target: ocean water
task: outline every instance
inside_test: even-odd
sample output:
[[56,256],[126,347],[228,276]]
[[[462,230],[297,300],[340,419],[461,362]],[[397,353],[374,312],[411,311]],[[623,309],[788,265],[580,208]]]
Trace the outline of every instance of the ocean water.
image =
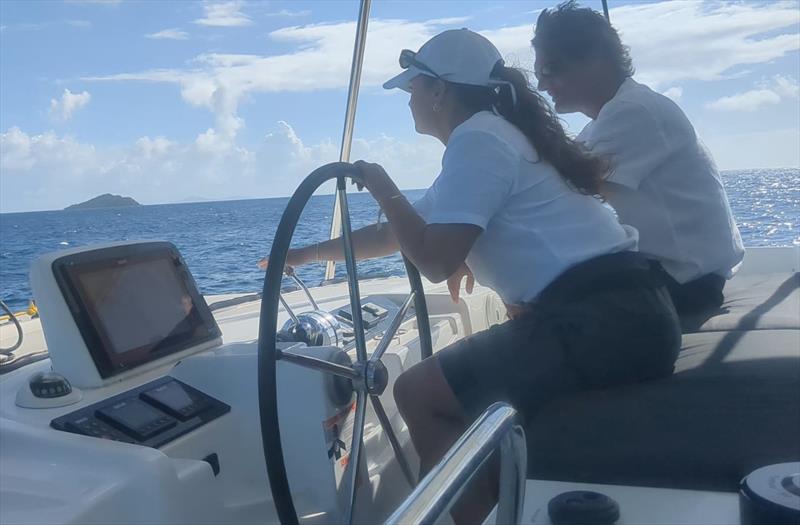
[[[257,260],[268,253],[276,227],[289,198],[158,205],[115,209],[56,211],[7,214],[0,214],[0,298],[15,310],[24,308],[31,297],[27,274],[30,264],[40,254],[56,250],[104,242],[145,239],[161,239],[170,241],[179,247],[203,294],[260,291],[264,274],[256,267]],[[722,174],[733,211],[746,246],[800,246],[800,168],[729,171]],[[314,196],[306,209],[295,233],[293,244],[298,246],[327,239],[333,206],[333,196]],[[350,193],[349,198],[352,225],[356,228],[376,222],[378,207],[367,193]],[[359,262],[359,276],[402,275],[404,271],[401,257],[395,256]],[[319,284],[324,274],[323,264],[311,264],[298,269],[299,275],[309,284]],[[424,192],[417,190],[405,193],[411,199],[418,198]],[[345,276],[344,264],[337,266],[337,277]]]

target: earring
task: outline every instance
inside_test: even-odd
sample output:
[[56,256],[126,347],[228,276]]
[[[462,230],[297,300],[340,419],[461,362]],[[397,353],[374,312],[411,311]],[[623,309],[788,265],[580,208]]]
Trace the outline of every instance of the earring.
[[434,104],[432,108],[434,112],[438,112],[437,113],[441,111],[441,106],[438,104]]

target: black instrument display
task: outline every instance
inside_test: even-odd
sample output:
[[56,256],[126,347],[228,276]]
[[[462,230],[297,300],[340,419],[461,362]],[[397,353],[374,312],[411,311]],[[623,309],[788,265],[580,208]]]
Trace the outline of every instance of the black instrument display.
[[174,419],[164,414],[137,398],[131,398],[97,410],[95,416],[122,430],[130,432],[139,440],[145,440],[168,428],[174,427],[177,423]]
[[92,250],[64,256],[53,262],[53,273],[101,378],[107,378],[170,354],[219,338],[221,333],[204,299],[200,294],[188,268],[173,244],[165,242],[148,242]]
[[51,421],[51,427],[60,430],[100,438],[140,444],[157,448],[221,416],[230,410],[230,406],[182,382],[170,377],[165,377]]
[[195,394],[184,388],[179,383],[172,381],[146,392],[142,393],[141,397],[153,405],[174,417],[182,421],[187,420],[194,416],[208,407],[207,396]]

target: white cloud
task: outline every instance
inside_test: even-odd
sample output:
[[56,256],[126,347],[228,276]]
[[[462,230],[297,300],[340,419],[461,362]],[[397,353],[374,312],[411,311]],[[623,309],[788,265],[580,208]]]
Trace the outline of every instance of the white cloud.
[[724,111],[741,111],[750,112],[758,110],[765,106],[778,104],[780,101],[780,96],[773,91],[768,89],[757,89],[730,96],[725,96],[706,105],[710,109]]
[[67,19],[65,20],[53,21],[37,23],[23,23],[8,25],[4,25],[0,26],[0,31],[4,32],[7,31],[28,32],[39,31],[62,25],[78,28],[87,28],[92,26],[91,22],[87,20],[75,19]]
[[800,87],[797,80],[793,78],[780,75],[775,75],[773,78],[775,92],[784,98],[797,98],[800,93]]
[[716,133],[700,130],[706,144],[713,153],[715,160],[721,169],[772,168],[784,168],[789,167],[800,168],[800,150],[797,146],[800,142],[800,129],[794,128],[781,128],[764,130],[728,133],[720,129]]
[[797,81],[793,78],[780,75],[776,75],[770,81],[760,82],[758,88],[741,93],[722,97],[707,104],[707,108],[719,111],[737,111],[752,112],[771,105],[775,105],[786,99],[797,99],[799,90]]
[[251,25],[253,22],[251,18],[242,12],[243,2],[238,0],[214,3],[206,3],[204,6],[204,17],[194,21],[195,24],[206,26],[225,27],[233,27]]
[[271,17],[300,17],[307,16],[311,14],[310,10],[293,11],[285,9],[274,12],[270,12],[264,13],[264,16]]
[[32,136],[15,127],[0,135],[0,212],[53,207],[52,203],[38,203],[39,199],[58,201],[62,192],[69,196],[71,191],[70,186],[77,188],[92,184],[87,178],[86,168],[94,168],[97,164],[97,151],[92,145],[80,143],[69,137],[57,137],[53,132]]
[[[340,148],[330,139],[307,145],[287,122],[278,122],[259,144],[250,150],[225,141],[214,140],[214,132],[190,143],[178,143],[163,137],[141,137],[129,146],[101,148],[50,132],[38,135],[29,134],[15,127],[0,135],[0,212],[40,209],[57,209],[107,192],[131,196],[143,203],[179,201],[191,196],[222,198],[244,195],[255,197],[286,195],[311,171],[323,164],[337,160]],[[428,137],[414,137],[410,142],[382,135],[371,139],[355,138],[353,145],[353,159],[363,158],[382,163],[403,188],[427,186],[439,170],[442,145]]]
[[154,33],[146,34],[144,38],[155,39],[183,40],[188,39],[188,33],[178,28],[172,28],[168,29],[165,29]]
[[530,42],[533,36],[533,24],[526,24],[518,26],[508,27],[492,30],[483,30],[479,32],[493,42],[503,55],[507,65],[532,70],[533,66],[534,54]]
[[639,80],[657,87],[669,82],[687,79],[714,80],[722,78],[737,67],[768,62],[800,48],[796,27],[800,20],[800,12],[795,1],[778,2],[766,4],[744,2],[730,3],[691,1],[682,0],[643,4],[629,4],[611,10],[611,21],[620,31],[624,43],[630,47]]
[[[658,87],[662,84],[686,79],[711,80],[730,74],[732,68],[770,61],[800,47],[796,32],[779,31],[800,23],[800,13],[789,1],[763,5],[704,3],[697,1],[676,1],[622,6],[612,11],[612,19],[631,48],[638,71],[637,78]],[[287,27],[270,32],[269,39],[295,48],[292,52],[275,55],[255,55],[210,53],[198,56],[185,67],[106,75],[86,79],[97,81],[136,81],[173,83],[178,85],[183,99],[194,106],[205,107],[214,112],[217,122],[213,135],[207,132],[205,140],[232,139],[243,123],[237,114],[238,103],[249,94],[284,91],[311,91],[347,87],[356,22],[339,22]],[[374,88],[397,72],[397,55],[401,48],[417,48],[429,38],[444,29],[464,25],[464,17],[421,21],[375,19],[370,22],[362,81],[364,88]],[[497,45],[509,64],[532,69],[533,53],[529,43],[533,33],[532,23],[480,31]],[[205,4],[206,18],[195,22],[210,25],[239,25],[251,23],[251,18],[241,13],[242,1]]]
[[50,104],[50,113],[56,117],[65,121],[70,119],[76,111],[87,105],[91,99],[91,95],[86,91],[79,93],[72,93],[69,89],[65,89],[60,100],[56,99],[51,99]]
[[[90,81],[137,81],[179,84],[182,98],[191,105],[208,108],[215,114],[215,127],[203,133],[197,140],[209,147],[222,140],[232,142],[244,122],[238,116],[238,104],[246,95],[262,92],[295,91],[311,91],[346,87],[348,83],[355,22],[286,27],[272,32],[269,37],[276,42],[296,45],[298,50],[290,54],[270,56],[210,53],[197,56],[186,69],[164,69],[86,78]],[[362,81],[365,87],[377,86],[397,72],[398,50],[406,47],[417,48],[443,27],[424,22],[414,22],[374,20],[370,26],[369,40],[375,44],[367,46]]]
[[371,139],[358,138],[353,141],[352,160],[363,159],[381,164],[402,189],[413,189],[429,187],[441,169],[441,162],[444,146],[437,140],[428,136],[415,135],[408,140],[404,140],[383,134]]
[[139,152],[147,159],[162,157],[170,151],[176,144],[163,137],[159,136],[160,137],[151,138],[146,136],[138,139],[135,143],[135,145]]
[[676,102],[680,101],[682,97],[683,93],[683,88],[679,86],[674,86],[661,93],[665,96],[671,99]]
[[460,16],[458,17],[450,17],[434,19],[428,20],[428,24],[434,25],[455,26],[460,26],[471,20],[473,18],[470,16]]
[[162,137],[141,137],[129,146],[99,148],[67,136],[59,136],[51,132],[37,135],[26,133],[18,128],[12,128],[0,136],[0,209],[4,212],[41,209],[58,209],[105,192],[129,195],[142,202],[152,203],[176,200],[200,193],[210,196],[227,196],[243,187],[250,191],[260,191],[259,186],[254,184],[254,154],[236,147],[214,151],[204,150],[193,143],[179,144]]

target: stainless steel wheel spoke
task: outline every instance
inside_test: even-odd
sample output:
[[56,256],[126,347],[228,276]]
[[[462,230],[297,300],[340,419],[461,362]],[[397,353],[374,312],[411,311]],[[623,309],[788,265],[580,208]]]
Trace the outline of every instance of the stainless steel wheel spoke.
[[352,524],[354,515],[356,499],[356,495],[358,487],[358,477],[363,441],[366,410],[366,400],[367,394],[360,390],[357,394],[356,408],[353,425],[353,440],[351,446],[351,452],[348,464],[350,468],[350,490],[349,505],[346,511],[344,523],[348,524]]
[[412,303],[415,297],[415,292],[412,292],[407,298],[392,320],[390,325],[385,332],[376,349],[370,358],[371,361],[377,361],[381,359],[383,355],[390,345],[393,338],[403,321],[408,309]]
[[331,374],[348,379],[355,380],[359,379],[360,375],[350,367],[314,357],[285,352],[277,350],[277,358],[306,368]]
[[415,487],[415,480],[409,464],[402,449],[401,445],[394,432],[389,418],[384,409],[378,395],[371,395],[370,397],[375,411],[382,427],[388,438],[401,469],[411,488]]

